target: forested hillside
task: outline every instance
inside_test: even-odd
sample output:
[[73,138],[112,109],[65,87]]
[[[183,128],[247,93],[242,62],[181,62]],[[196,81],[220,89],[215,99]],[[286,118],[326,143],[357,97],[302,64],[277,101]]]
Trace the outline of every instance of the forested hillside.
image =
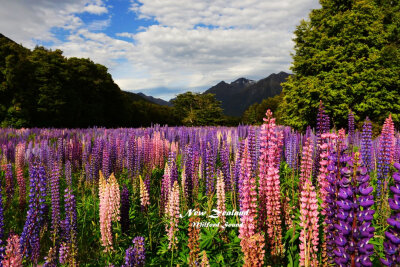
[[147,126],[152,123],[169,124],[176,123],[170,108],[151,103],[138,95],[122,91],[114,82],[106,67],[95,63],[89,59],[64,57],[61,50],[52,51],[41,47],[37,47],[31,51],[0,34],[0,124],[4,126],[25,127],[78,127],[101,126],[111,127],[130,126]]

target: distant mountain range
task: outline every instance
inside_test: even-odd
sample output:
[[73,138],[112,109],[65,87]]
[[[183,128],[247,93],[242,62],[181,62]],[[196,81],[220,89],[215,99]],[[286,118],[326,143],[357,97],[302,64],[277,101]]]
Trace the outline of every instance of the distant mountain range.
[[158,98],[154,98],[153,96],[144,95],[146,94],[140,92],[135,95],[138,95],[147,100],[153,103],[165,106],[172,106],[172,103],[170,101],[166,101],[162,99]]
[[[240,78],[228,84],[227,82],[222,81],[208,89],[203,93],[210,93],[215,94],[216,99],[222,102],[222,107],[224,110],[224,114],[230,116],[241,116],[246,109],[251,105],[255,103],[259,103],[264,99],[280,94],[282,90],[281,83],[285,82],[290,75],[290,74],[284,72],[280,72],[277,74],[273,73],[267,77],[256,82],[256,81],[244,78]],[[171,100],[167,101],[140,93],[136,94],[151,102],[161,105],[172,106]]]

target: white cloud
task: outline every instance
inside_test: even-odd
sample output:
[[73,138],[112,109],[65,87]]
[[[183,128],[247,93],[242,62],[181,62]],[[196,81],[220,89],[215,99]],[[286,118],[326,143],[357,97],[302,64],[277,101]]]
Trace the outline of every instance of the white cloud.
[[103,14],[108,12],[107,8],[104,6],[97,5],[93,4],[89,4],[83,8],[83,12],[87,12],[89,13],[98,15]]
[[[20,1],[7,1],[7,8],[0,9],[0,32],[23,44],[32,43],[32,38],[44,41],[52,40],[56,42],[53,48],[61,48],[67,56],[89,57],[93,60],[108,66],[116,82],[125,90],[145,90],[150,91],[155,88],[167,88],[165,93],[155,90],[156,96],[169,96],[178,90],[187,89],[205,88],[223,80],[228,82],[243,76],[255,79],[263,78],[273,72],[288,71],[291,60],[290,54],[293,48],[293,32],[302,18],[306,18],[311,9],[319,7],[318,0],[145,0],[131,1],[130,11],[139,18],[156,20],[156,24],[146,27],[140,27],[129,32],[115,32],[115,37],[99,32],[110,25],[110,19],[93,21],[86,25],[76,15],[85,11],[94,14],[108,14],[107,6],[100,0],[72,0],[64,1],[38,0],[33,7],[28,0]],[[50,30],[55,27],[69,30],[70,34],[65,42],[57,41]]]
[[0,0],[2,7],[0,10],[0,32],[18,42],[30,47],[34,47],[36,43],[32,40],[47,41],[51,41],[58,42],[51,29],[58,28],[73,31],[83,26],[82,20],[75,14],[86,12],[97,14],[101,14],[107,11],[102,1],[98,0],[67,0],[63,1],[43,0],[36,0],[33,2],[29,0],[17,0],[19,1]]

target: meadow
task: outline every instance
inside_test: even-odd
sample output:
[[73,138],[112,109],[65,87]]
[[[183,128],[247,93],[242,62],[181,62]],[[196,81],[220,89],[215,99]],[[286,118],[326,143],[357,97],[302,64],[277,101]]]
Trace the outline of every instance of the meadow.
[[0,206],[0,259],[3,266],[380,266],[399,266],[400,262],[400,137],[389,115],[379,135],[373,137],[371,123],[367,118],[361,130],[355,129],[354,115],[350,112],[348,129],[330,129],[330,121],[321,104],[315,129],[308,127],[304,134],[288,127],[276,125],[272,113],[268,110],[261,126],[215,127],[172,127],[155,125],[148,128],[28,129],[0,128],[0,175],[1,183]]

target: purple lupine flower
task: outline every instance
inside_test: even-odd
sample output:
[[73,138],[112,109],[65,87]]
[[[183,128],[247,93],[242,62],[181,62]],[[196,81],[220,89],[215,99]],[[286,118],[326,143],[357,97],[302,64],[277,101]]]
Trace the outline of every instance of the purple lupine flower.
[[68,186],[72,185],[72,170],[71,163],[68,159],[65,163],[65,169],[64,174],[65,172],[65,178]]
[[361,155],[364,166],[366,167],[369,173],[374,169],[374,166],[372,158],[372,151],[373,147],[372,146],[372,126],[371,122],[367,116],[365,123],[364,121],[364,123],[362,132],[361,149]]
[[185,175],[186,175],[184,187],[185,196],[188,202],[189,207],[190,206],[192,202],[193,182],[193,149],[191,145],[189,145],[188,147],[187,145],[185,156],[186,154],[185,165]]
[[348,143],[351,147],[354,143],[355,133],[355,126],[354,115],[352,111],[350,109],[348,116]]
[[3,267],[2,262],[4,258],[5,246],[4,247],[5,243],[3,240],[4,238],[4,218],[3,201],[1,189],[1,185],[0,187],[0,266]]
[[109,143],[106,143],[106,144],[103,148],[102,168],[102,172],[103,172],[105,178],[106,178],[107,180],[111,173],[110,174],[111,167],[110,150],[111,150],[110,147]]
[[224,179],[225,189],[226,191],[230,191],[232,187],[231,186],[231,174],[229,156],[229,146],[227,143],[226,137],[225,140],[223,142],[222,148],[220,154],[221,161],[222,167],[222,172]]
[[336,203],[338,205],[337,224],[335,224],[338,234],[335,240],[336,245],[335,256],[335,263],[340,266],[354,266],[358,267],[365,266],[373,266],[370,257],[373,253],[374,249],[373,245],[368,243],[373,236],[375,228],[371,226],[374,212],[371,207],[374,203],[372,192],[373,188],[369,186],[369,176],[366,167],[362,167],[358,151],[352,158],[345,155],[341,158],[341,162],[345,165],[341,169],[341,179],[339,182],[340,188],[338,192],[338,199]]
[[50,180],[51,190],[51,197],[52,219],[52,237],[53,245],[55,245],[58,238],[60,223],[60,200],[59,185],[59,181],[61,176],[60,171],[59,162],[54,161],[53,163]]
[[140,236],[133,238],[133,248],[132,246],[130,247],[126,250],[125,263],[122,267],[141,267],[145,265],[145,249],[144,238]]
[[337,176],[340,164],[338,159],[338,155],[337,151],[333,148],[329,149],[330,153],[328,156],[328,167],[327,165],[328,175],[325,177],[328,183],[325,189],[327,192],[326,199],[326,203],[329,203],[325,207],[324,213],[326,214],[325,218],[326,232],[326,246],[327,254],[330,260],[330,264],[333,264],[334,252],[336,248],[335,240],[338,235],[337,230],[334,225],[338,223],[337,211],[338,207],[337,202],[337,195],[339,190],[339,186]]
[[[76,241],[77,243],[77,221],[76,200],[74,195],[73,195],[71,187],[70,187],[65,190],[64,201],[65,199],[65,219],[63,222],[63,242],[68,249],[64,251],[66,255],[64,257],[68,258],[70,262],[75,262],[77,246]],[[60,262],[61,260],[61,247],[60,249]]]
[[210,142],[207,142],[205,163],[206,169],[206,174],[205,178],[206,184],[206,192],[207,196],[210,196],[214,191],[214,183],[215,177],[214,161],[213,148]]
[[378,202],[380,197],[383,191],[383,190],[387,190],[388,175],[393,153],[393,147],[394,149],[393,142],[394,138],[393,137],[393,131],[391,128],[391,117],[389,117],[384,123],[379,141],[379,149],[377,163],[377,192]]
[[257,166],[258,166],[256,154],[256,140],[255,129],[252,127],[250,127],[248,138],[249,154],[250,154],[251,162],[251,170],[253,175],[255,176],[257,171]]
[[121,229],[123,233],[126,233],[129,229],[129,218],[130,200],[129,191],[126,185],[125,184],[121,193],[121,208],[120,206],[121,212]]
[[37,163],[33,163],[30,167],[30,193],[29,208],[27,213],[27,217],[20,240],[20,247],[22,254],[26,257],[30,256],[33,262],[36,264],[39,256],[39,235],[43,220],[43,215],[45,207],[46,187],[46,179],[45,170],[43,166],[39,167]]
[[400,255],[399,257],[400,249],[400,164],[395,162],[394,167],[398,170],[393,175],[394,185],[389,188],[393,194],[393,198],[389,198],[389,205],[392,210],[392,215],[386,220],[389,225],[388,231],[385,232],[385,238],[384,247],[385,255],[386,259],[379,259],[385,266],[400,266]]

